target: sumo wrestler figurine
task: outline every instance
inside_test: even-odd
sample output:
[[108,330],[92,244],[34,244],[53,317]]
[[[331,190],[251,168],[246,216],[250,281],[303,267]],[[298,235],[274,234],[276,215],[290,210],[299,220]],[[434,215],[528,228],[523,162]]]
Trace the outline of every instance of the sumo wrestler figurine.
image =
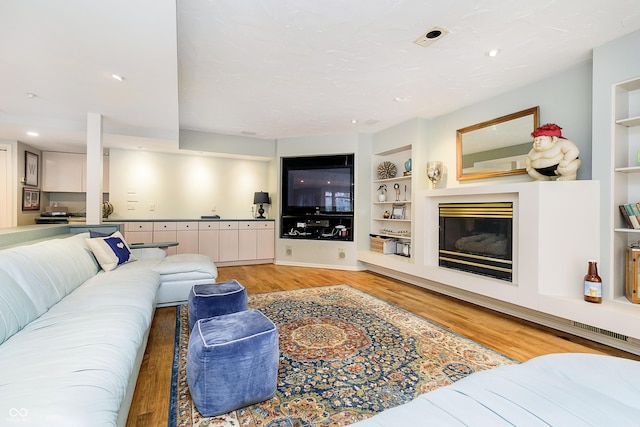
[[526,171],[533,178],[537,180],[550,180],[553,178],[559,181],[571,180],[575,180],[582,161],[578,160],[579,150],[575,144],[562,136],[561,128],[555,124],[546,124],[536,129],[531,135],[534,137],[533,143],[533,147],[526,157]]

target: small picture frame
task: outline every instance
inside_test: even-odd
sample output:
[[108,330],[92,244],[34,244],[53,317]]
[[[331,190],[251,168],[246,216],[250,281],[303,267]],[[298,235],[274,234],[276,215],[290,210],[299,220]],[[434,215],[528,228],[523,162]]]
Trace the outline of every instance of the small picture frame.
[[25,152],[25,174],[24,185],[36,187],[39,185],[39,155],[26,151]]
[[23,187],[22,204],[22,211],[39,210],[40,208],[40,190],[38,189]]
[[391,219],[405,219],[405,204],[394,204],[392,206]]

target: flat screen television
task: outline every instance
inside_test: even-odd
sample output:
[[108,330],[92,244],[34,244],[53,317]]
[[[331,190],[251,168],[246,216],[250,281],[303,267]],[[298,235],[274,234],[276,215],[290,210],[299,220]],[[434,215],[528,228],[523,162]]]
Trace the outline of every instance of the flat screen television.
[[347,215],[353,215],[354,209],[354,154],[317,156],[307,157],[288,157],[282,158],[282,215],[338,214]]

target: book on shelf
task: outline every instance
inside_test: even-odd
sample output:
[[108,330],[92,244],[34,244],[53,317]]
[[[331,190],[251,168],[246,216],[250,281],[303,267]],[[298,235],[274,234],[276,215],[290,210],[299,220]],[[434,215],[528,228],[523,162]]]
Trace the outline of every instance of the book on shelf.
[[[620,209],[627,224],[631,224],[630,228],[636,229],[640,229],[640,222],[638,218],[635,214],[631,204],[623,204],[625,205],[620,205]],[[638,208],[634,203],[634,207],[635,205],[637,210]]]
[[626,209],[624,205],[619,205],[619,209],[622,216],[627,227],[630,228],[634,228],[633,224],[631,221]]
[[638,220],[639,224],[640,222],[640,210],[637,203],[630,203],[633,213]]

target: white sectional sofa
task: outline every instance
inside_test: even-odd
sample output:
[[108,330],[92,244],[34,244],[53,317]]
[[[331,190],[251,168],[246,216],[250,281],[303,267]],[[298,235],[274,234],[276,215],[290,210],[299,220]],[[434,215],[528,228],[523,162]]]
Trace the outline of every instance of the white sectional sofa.
[[111,271],[104,272],[87,246],[88,233],[0,250],[0,425],[19,423],[42,426],[120,426],[125,424],[156,304],[169,305],[185,300],[192,283],[214,283],[218,272],[210,259],[190,256],[165,257],[161,250],[132,250],[139,260],[122,265]]
[[353,427],[470,426],[571,426],[634,427],[639,425],[640,403],[640,362],[632,360],[596,354],[564,353],[540,356],[521,364],[506,365],[472,374],[452,384],[423,394],[408,403],[388,410],[352,425]]

